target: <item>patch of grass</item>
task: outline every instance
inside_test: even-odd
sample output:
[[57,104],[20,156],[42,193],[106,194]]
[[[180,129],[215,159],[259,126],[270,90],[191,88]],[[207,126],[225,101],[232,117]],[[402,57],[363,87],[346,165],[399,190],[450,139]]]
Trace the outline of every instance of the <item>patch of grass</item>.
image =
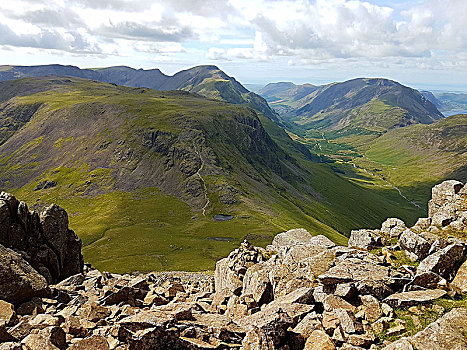
[[[431,303],[416,306],[417,312],[411,312],[409,307],[403,308],[394,308],[394,318],[389,327],[393,327],[397,324],[398,320],[402,320],[405,324],[406,330],[403,335],[392,336],[388,336],[386,331],[378,335],[379,344],[381,344],[385,341],[393,342],[403,336],[408,337],[413,335],[426,328],[430,324],[434,322],[446,313],[452,310],[452,309],[461,307],[463,308],[467,307],[467,295],[456,299],[446,296],[436,300]],[[414,319],[419,321],[414,323]]]

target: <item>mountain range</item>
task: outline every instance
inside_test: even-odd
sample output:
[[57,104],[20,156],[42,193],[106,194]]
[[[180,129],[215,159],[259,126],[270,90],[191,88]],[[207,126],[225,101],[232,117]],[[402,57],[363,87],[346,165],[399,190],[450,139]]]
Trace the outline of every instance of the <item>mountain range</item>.
[[317,129],[322,131],[360,129],[370,132],[382,132],[389,129],[418,123],[429,124],[444,117],[433,104],[418,91],[390,80],[378,78],[360,78],[338,83],[334,83],[323,86],[315,86],[310,84],[298,85],[290,83],[283,83],[269,84],[258,92],[270,103],[280,111],[281,116],[285,121],[298,125],[303,129]]
[[421,91],[421,93],[435,105],[440,111],[444,112],[467,111],[467,93],[437,92],[433,93],[429,91]]
[[[443,120],[436,107],[418,92],[394,82],[377,79],[364,79],[322,87],[310,85],[273,84],[262,92],[275,108],[289,99],[287,108],[272,111],[264,98],[250,92],[233,78],[213,66],[197,66],[169,77],[156,70],[137,70],[126,67],[82,69],[70,66],[51,65],[31,67],[5,66],[0,70],[0,152],[0,183],[2,190],[7,190],[41,208],[55,201],[70,213],[70,224],[83,241],[85,260],[107,271],[121,272],[137,270],[206,269],[245,238],[264,246],[277,233],[292,227],[304,227],[314,234],[324,234],[336,242],[345,242],[351,229],[362,227],[378,227],[388,215],[399,217],[410,223],[427,211],[416,203],[427,197],[434,178],[419,176],[424,171],[422,154],[429,149],[434,163],[449,153],[449,162],[444,162],[441,170],[433,173],[442,178],[450,171],[461,178],[465,172],[458,164],[465,164],[465,115]],[[394,159],[403,161],[396,168],[405,169],[404,159],[419,166],[419,173],[394,181],[390,173]],[[413,142],[429,141],[432,148],[409,147],[408,136],[414,137]],[[316,114],[328,114],[330,123],[318,120]],[[398,157],[386,155],[398,149]],[[303,111],[302,118],[290,111]],[[323,113],[316,108],[318,101],[323,107]],[[416,174],[422,181],[412,181]]]
[[269,118],[278,122],[277,115],[269,106],[263,98],[247,89],[234,78],[229,76],[217,67],[210,65],[197,66],[177,73],[172,76],[165,75],[158,69],[143,70],[124,66],[119,66],[102,68],[82,69],[75,66],[54,65],[30,66],[0,66],[0,81],[29,77],[54,76],[69,76],[93,80],[131,87],[144,87],[159,90],[182,90],[197,93],[205,97],[222,100],[230,103],[247,105],[259,111]]

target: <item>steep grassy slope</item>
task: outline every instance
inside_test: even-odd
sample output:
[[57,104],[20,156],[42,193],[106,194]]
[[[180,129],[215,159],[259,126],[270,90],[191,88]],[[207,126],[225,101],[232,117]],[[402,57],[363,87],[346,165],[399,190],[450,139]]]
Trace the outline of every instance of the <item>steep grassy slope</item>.
[[[112,271],[175,269],[194,270],[212,268],[215,260],[226,254],[245,237],[258,244],[266,244],[278,232],[295,227],[304,227],[315,233],[325,234],[337,242],[346,241],[339,232],[347,234],[350,229],[364,226],[377,227],[389,214],[412,221],[421,213],[402,200],[392,191],[382,187],[375,190],[335,174],[328,164],[317,163],[282,130],[269,119],[248,108],[208,99],[182,91],[160,92],[142,88],[129,88],[74,78],[51,78],[10,80],[0,84],[0,184],[2,189],[14,192],[19,198],[36,203],[37,208],[55,201],[70,213],[71,226],[83,240],[85,258],[99,268]],[[232,221],[217,222],[212,219],[214,214],[229,214],[235,217]]]
[[385,175],[387,180],[402,189],[407,188],[403,191],[410,197],[420,203],[426,202],[429,198],[423,187],[427,188],[447,178],[452,178],[467,182],[467,115],[455,115],[441,120],[429,125],[418,124],[388,132],[368,145],[359,148],[364,156],[354,161],[363,167],[381,172]]
[[233,78],[226,74],[216,66],[198,66],[179,72],[172,76],[165,75],[159,69],[139,70],[124,66],[89,69],[83,69],[73,66],[65,66],[56,65],[30,66],[0,66],[0,81],[29,77],[37,77],[54,75],[84,78],[121,85],[135,87],[145,87],[158,90],[183,90],[198,93],[203,96],[224,101],[235,104],[247,105],[259,111],[279,124],[278,116],[269,106],[263,98],[256,94],[249,91]]

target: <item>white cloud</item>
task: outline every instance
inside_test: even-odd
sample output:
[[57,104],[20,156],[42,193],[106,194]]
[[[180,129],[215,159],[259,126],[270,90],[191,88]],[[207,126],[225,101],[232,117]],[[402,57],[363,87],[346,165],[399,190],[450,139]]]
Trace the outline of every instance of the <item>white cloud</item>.
[[213,60],[229,60],[229,59],[226,54],[226,50],[222,48],[214,47],[210,47],[206,55],[206,58]]
[[154,62],[154,56],[163,61],[178,61],[193,65],[213,60],[229,63],[250,61],[260,67],[265,67],[261,62],[293,67],[306,66],[316,69],[349,66],[368,67],[429,70],[448,69],[462,71],[467,67],[467,32],[465,22],[467,15],[467,0],[400,0],[396,2],[367,0],[10,0],[0,2],[0,44],[7,48],[29,48],[33,50],[49,50],[83,56],[105,53],[115,61]]

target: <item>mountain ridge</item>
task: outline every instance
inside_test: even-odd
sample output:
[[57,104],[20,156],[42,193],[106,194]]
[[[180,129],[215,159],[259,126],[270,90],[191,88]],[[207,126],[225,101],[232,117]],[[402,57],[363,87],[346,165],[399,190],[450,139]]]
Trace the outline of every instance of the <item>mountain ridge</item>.
[[[293,125],[298,125],[296,129],[317,129],[325,131],[362,128],[372,132],[383,132],[391,128],[420,123],[430,123],[443,117],[433,104],[418,91],[391,80],[382,78],[357,78],[346,81],[328,84],[323,86],[293,85],[281,90],[280,86],[275,86],[280,91],[274,91],[274,86],[258,91],[279,111],[282,119]],[[308,93],[303,96],[297,92],[308,88]],[[285,95],[289,95],[288,99],[282,101]],[[271,90],[278,96],[270,94]],[[274,103],[274,99],[279,100]]]
[[163,73],[158,69],[136,69],[126,66],[119,66],[82,69],[76,66],[53,64],[38,66],[0,66],[0,81],[29,77],[36,77],[52,75],[61,76],[69,76],[133,87],[145,87],[157,90],[184,90],[198,93],[206,97],[225,101],[230,103],[247,105],[259,111],[277,123],[281,122],[276,114],[262,97],[248,90],[234,78],[227,75],[215,65],[205,65],[197,66],[178,72],[171,76]]

